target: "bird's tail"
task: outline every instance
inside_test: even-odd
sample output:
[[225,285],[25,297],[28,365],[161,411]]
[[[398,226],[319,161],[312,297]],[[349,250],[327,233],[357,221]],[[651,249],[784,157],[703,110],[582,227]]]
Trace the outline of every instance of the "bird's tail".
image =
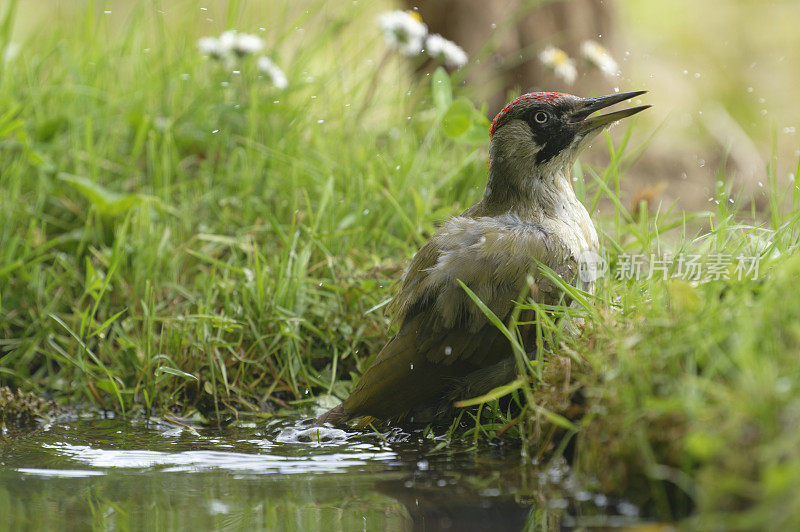
[[350,419],[351,416],[345,411],[343,404],[340,404],[318,417],[313,424],[318,425],[322,425],[326,423],[336,426],[340,426]]

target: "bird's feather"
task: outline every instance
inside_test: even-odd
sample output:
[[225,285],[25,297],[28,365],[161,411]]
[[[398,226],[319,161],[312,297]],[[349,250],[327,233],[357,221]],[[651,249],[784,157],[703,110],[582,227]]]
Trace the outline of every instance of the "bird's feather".
[[[538,261],[553,268],[564,269],[564,263],[570,256],[569,249],[540,226],[520,219],[511,214],[492,217],[455,217],[447,221],[415,256],[389,309],[400,323],[418,313],[427,311],[430,331],[449,329],[462,322],[474,333],[486,323],[486,318],[457,283],[458,279],[471,288],[497,316],[505,316],[524,287],[532,267]],[[541,289],[546,291],[552,287],[541,281]]]
[[450,396],[461,378],[513,356],[510,343],[471,300],[456,280],[461,280],[474,291],[495,315],[506,321],[513,307],[513,301],[523,294],[527,282],[540,300],[556,300],[560,294],[548,285],[549,281],[530,270],[537,261],[563,270],[568,251],[540,227],[511,215],[492,217],[456,217],[446,222],[417,254],[405,274],[399,292],[391,307],[401,324],[400,329],[377,356],[343,406],[350,416],[370,415],[381,418],[394,418],[404,415],[414,407],[442,396]]
[[404,323],[400,330],[381,351],[359,381],[357,386],[343,404],[344,409],[350,417],[369,415],[382,419],[399,418],[413,411],[416,406],[423,405],[452,393],[460,384],[460,380],[485,366],[513,356],[508,341],[495,327],[488,323],[479,331],[472,333],[462,328],[450,329],[440,336],[427,336],[420,347],[419,326],[425,314],[419,314]]

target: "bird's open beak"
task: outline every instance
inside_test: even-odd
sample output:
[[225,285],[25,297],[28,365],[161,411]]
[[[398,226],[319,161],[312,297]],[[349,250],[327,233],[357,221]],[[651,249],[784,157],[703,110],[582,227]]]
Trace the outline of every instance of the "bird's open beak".
[[577,124],[580,132],[585,133],[598,130],[609,124],[633,115],[652,106],[649,105],[640,106],[588,118],[592,113],[628,99],[638,96],[648,91],[634,91],[632,92],[622,93],[609,95],[586,99],[582,103],[573,113],[573,118]]

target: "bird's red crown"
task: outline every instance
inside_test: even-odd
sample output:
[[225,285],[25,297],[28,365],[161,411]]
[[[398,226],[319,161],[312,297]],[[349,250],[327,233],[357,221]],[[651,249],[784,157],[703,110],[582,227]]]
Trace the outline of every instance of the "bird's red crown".
[[568,96],[567,94],[558,92],[535,92],[522,95],[510,102],[497,114],[492,122],[489,132],[490,136],[492,136],[496,128],[504,117],[518,104],[524,101],[532,100],[544,102],[548,102],[564,96]]

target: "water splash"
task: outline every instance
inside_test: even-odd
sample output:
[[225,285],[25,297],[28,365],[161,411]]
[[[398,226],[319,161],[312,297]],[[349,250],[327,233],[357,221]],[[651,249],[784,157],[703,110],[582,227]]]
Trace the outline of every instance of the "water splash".
[[319,445],[333,443],[343,443],[347,441],[349,435],[346,431],[332,427],[324,426],[312,426],[314,427],[300,428],[292,427],[284,429],[276,436],[275,441],[282,443],[307,443]]

